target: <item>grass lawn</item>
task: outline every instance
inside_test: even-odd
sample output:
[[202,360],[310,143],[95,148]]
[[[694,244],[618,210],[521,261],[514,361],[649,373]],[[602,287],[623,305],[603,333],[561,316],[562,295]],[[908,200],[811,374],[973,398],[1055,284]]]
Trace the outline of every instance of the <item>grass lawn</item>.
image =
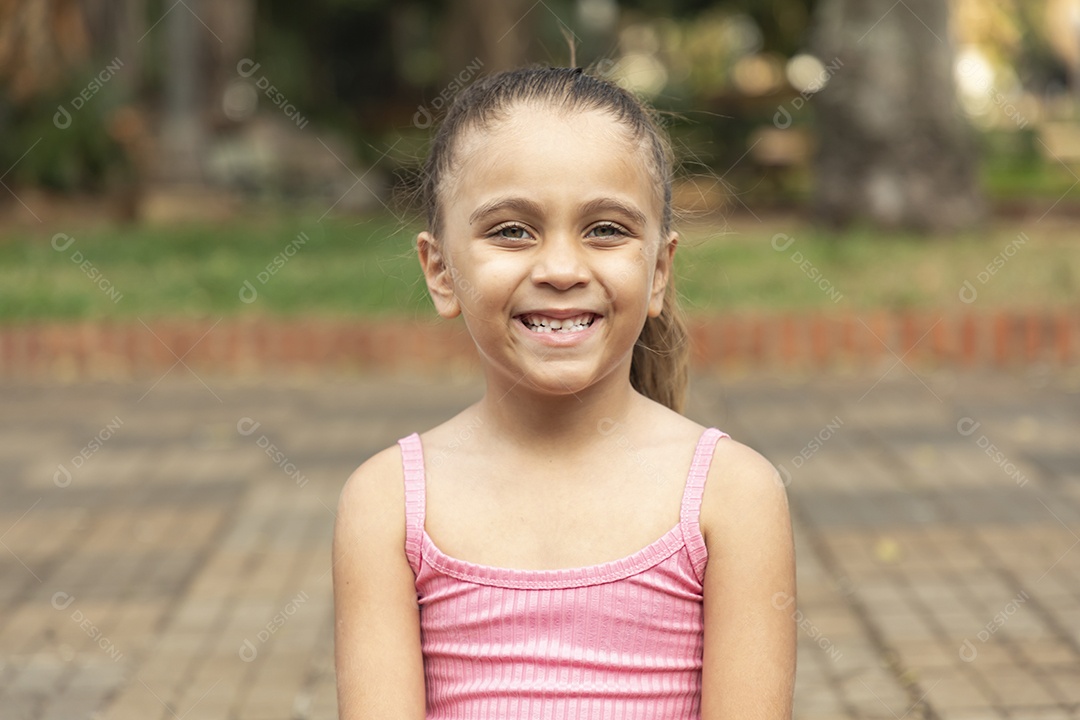
[[[54,237],[52,232],[8,231],[0,242],[0,323],[51,320],[243,316],[382,316],[433,317],[412,246],[416,228],[403,227],[390,217],[323,220],[296,216],[264,217],[216,225],[101,229]],[[764,311],[853,310],[912,308],[958,309],[1076,307],[1080,298],[1080,241],[1074,221],[1049,219],[998,225],[946,240],[883,235],[862,231],[830,236],[799,222],[765,215],[760,222],[751,218],[685,226],[678,256],[678,284],[691,313],[759,309]],[[971,306],[958,299],[966,280],[978,293]],[[253,302],[241,301],[241,289],[251,299],[245,281],[258,292]]]

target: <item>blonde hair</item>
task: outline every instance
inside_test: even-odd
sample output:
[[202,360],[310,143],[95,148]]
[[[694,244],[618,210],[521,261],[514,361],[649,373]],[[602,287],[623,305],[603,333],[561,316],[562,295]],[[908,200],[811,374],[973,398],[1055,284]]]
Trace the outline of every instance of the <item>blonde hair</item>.
[[[672,153],[670,144],[652,109],[633,95],[614,83],[576,68],[528,67],[499,73],[483,78],[459,94],[451,104],[433,139],[422,176],[420,192],[429,231],[438,239],[443,225],[439,189],[455,165],[454,149],[459,138],[469,129],[490,127],[493,123],[506,118],[513,107],[522,103],[545,103],[569,111],[603,111],[625,126],[635,141],[644,140],[648,148],[647,159],[662,195],[661,242],[670,234],[672,218]],[[679,307],[673,281],[669,276],[660,316],[647,318],[633,350],[630,374],[631,384],[639,393],[678,412],[682,412],[686,396],[689,354],[687,329]]]

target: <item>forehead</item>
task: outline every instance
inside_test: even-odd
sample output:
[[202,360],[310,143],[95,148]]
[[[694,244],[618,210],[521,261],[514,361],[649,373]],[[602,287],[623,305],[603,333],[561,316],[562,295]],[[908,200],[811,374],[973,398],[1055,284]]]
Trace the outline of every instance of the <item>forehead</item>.
[[635,203],[652,221],[659,222],[662,192],[651,169],[646,141],[633,139],[629,129],[609,114],[598,111],[561,111],[529,104],[520,104],[510,109],[506,118],[494,122],[488,127],[475,127],[465,131],[454,148],[454,168],[447,187],[448,215],[468,214],[477,205],[494,195],[521,194],[534,198],[539,202],[584,201],[597,197],[614,196]]

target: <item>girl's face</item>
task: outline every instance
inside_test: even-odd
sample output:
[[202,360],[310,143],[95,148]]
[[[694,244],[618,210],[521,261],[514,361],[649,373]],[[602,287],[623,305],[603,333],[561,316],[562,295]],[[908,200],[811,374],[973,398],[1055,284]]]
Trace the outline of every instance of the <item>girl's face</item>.
[[451,318],[461,313],[486,365],[507,381],[507,390],[519,385],[550,394],[575,394],[609,377],[628,379],[632,350],[647,317],[660,314],[677,236],[660,237],[662,202],[646,161],[646,147],[633,144],[623,126],[606,114],[595,112],[562,113],[525,104],[513,107],[508,118],[489,129],[468,131],[455,146],[455,172],[445,180],[441,197],[442,237],[435,239],[427,231],[418,236],[418,249],[431,295],[441,316]]

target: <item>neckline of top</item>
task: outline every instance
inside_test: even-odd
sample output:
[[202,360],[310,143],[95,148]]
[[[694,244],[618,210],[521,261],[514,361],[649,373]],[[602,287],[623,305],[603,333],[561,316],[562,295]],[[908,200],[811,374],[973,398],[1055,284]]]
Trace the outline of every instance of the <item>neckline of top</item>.
[[[420,528],[423,548],[422,559],[443,573],[461,580],[500,587],[542,589],[577,587],[611,582],[632,576],[657,565],[687,545],[684,528],[689,521],[685,516],[687,503],[692,499],[689,493],[691,482],[697,472],[707,472],[712,454],[704,455],[704,451],[715,445],[707,443],[712,435],[717,441],[727,435],[716,428],[706,427],[697,441],[686,478],[680,506],[680,520],[668,531],[646,546],[624,557],[588,566],[551,569],[511,568],[475,563],[448,555],[439,548],[423,526]],[[415,443],[423,452],[419,434],[415,434]],[[422,474],[424,470],[422,462],[419,467]],[[426,481],[422,486],[426,494]]]
[[426,530],[423,531],[424,561],[446,574],[456,578],[481,584],[505,587],[543,589],[573,587],[610,582],[634,575],[658,564],[683,547],[682,525],[682,520],[662,536],[645,547],[625,557],[593,565],[568,568],[544,569],[509,568],[473,563],[447,555],[434,542]]

